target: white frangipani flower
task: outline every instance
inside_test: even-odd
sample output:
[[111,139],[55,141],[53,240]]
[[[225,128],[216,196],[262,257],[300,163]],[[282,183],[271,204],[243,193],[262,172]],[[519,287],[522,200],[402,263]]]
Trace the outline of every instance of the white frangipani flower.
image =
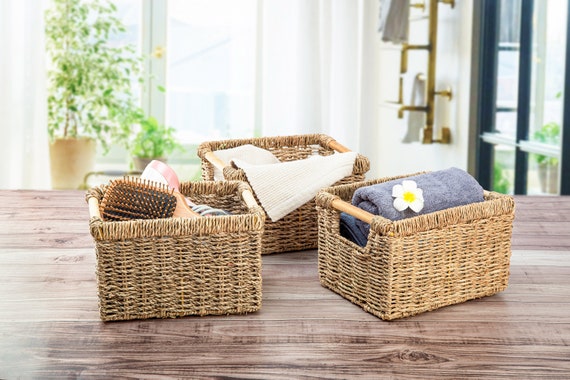
[[424,206],[424,202],[423,193],[422,189],[418,188],[416,182],[412,180],[404,180],[401,185],[398,184],[394,186],[392,192],[392,196],[395,197],[393,204],[395,208],[399,211],[405,211],[408,207],[417,213],[421,211]]

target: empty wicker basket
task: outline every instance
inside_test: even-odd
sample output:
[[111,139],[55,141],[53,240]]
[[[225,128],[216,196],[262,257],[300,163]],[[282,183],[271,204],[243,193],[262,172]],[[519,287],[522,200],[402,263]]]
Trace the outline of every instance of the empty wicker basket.
[[[410,316],[445,306],[495,294],[505,289],[508,284],[511,249],[512,224],[514,217],[514,202],[512,197],[492,192],[485,192],[485,201],[396,221],[368,214],[350,204],[355,189],[403,177],[395,177],[333,187],[322,190],[316,197],[319,220],[319,241],[318,264],[321,284],[361,307],[366,311],[385,320],[390,320]],[[366,247],[362,247],[341,236],[339,230],[340,209],[360,219],[369,222],[371,227]]]
[[97,261],[97,275],[100,316],[103,321],[154,318],[176,317],[190,315],[227,314],[254,312],[261,307],[262,294],[261,263],[261,238],[265,216],[263,211],[255,202],[248,184],[237,181],[220,182],[207,181],[193,183],[185,182],[180,185],[180,192],[197,203],[206,204],[229,211],[233,215],[193,218],[175,218],[123,221],[102,221],[99,212],[99,203],[103,197],[106,186],[93,187],[86,195],[90,208],[90,231],[95,242]]
[[[206,180],[214,180],[214,166],[223,171],[225,179],[247,181],[247,177],[242,169],[237,169],[217,158],[213,152],[248,144],[270,151],[281,161],[291,161],[304,159],[316,153],[322,156],[334,154],[335,151],[344,152],[349,150],[331,137],[321,134],[302,135],[226,140],[202,143],[197,150],[202,162],[202,177]],[[314,199],[274,223],[268,218],[265,223],[265,229],[262,239],[262,253],[266,254],[317,248],[318,231],[315,204]],[[336,183],[337,185],[362,181],[370,167],[369,159],[359,154],[355,162],[352,175],[348,176]]]

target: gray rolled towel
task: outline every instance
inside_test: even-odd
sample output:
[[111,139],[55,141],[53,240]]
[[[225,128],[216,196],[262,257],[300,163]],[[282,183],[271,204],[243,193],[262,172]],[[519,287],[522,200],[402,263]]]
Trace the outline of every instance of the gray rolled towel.
[[[466,171],[453,167],[447,169],[394,180],[357,189],[352,197],[352,204],[375,215],[379,215],[391,220],[398,220],[454,207],[484,201],[484,191],[480,184],[470,175]],[[392,192],[394,185],[402,184],[403,180],[412,180],[416,182],[418,188],[423,190],[424,207],[417,213],[409,208],[403,211],[398,211],[394,206],[394,199]],[[370,225],[357,219],[356,224],[367,237],[369,233]]]

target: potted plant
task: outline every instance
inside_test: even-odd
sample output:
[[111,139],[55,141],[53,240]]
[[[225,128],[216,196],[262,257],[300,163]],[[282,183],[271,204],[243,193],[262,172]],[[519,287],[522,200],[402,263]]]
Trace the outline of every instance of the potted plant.
[[140,79],[142,60],[131,45],[113,45],[112,38],[125,32],[125,28],[116,15],[116,6],[108,0],[52,0],[52,5],[45,13],[46,49],[49,57],[48,78],[48,130],[50,138],[50,152],[52,179],[52,188],[77,188],[82,182],[85,174],[93,170],[97,144],[107,153],[110,143],[125,145],[131,133],[131,125],[137,114],[136,102],[132,89],[133,80]]
[[172,127],[168,127],[159,123],[156,118],[151,116],[140,120],[138,124],[139,128],[134,135],[129,148],[133,161],[134,166],[136,170],[143,170],[149,162],[155,159],[166,162],[169,156],[174,150],[182,148],[175,136],[175,129]]
[[[539,154],[533,154],[538,166],[539,182],[543,193],[557,194],[558,190],[558,168],[559,162],[558,158]],[[553,145],[560,145],[560,125],[555,122],[550,122],[545,124],[538,130],[534,132],[533,137],[535,141],[546,144]]]

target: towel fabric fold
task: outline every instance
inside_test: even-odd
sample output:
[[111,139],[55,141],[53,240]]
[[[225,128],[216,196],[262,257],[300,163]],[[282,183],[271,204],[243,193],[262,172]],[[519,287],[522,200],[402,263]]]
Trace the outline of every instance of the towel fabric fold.
[[284,162],[264,164],[251,163],[241,159],[234,158],[233,163],[239,168],[243,169],[252,188],[269,218],[274,222],[278,220],[314,198],[320,189],[331,185],[345,177],[352,174],[357,153],[352,152],[338,153],[327,156],[311,156],[307,159]]
[[408,43],[409,25],[410,0],[380,0],[380,6],[378,31],[382,33],[382,40],[386,42],[391,42],[397,44]]
[[344,237],[362,247],[366,246],[367,242],[367,238],[358,227],[356,223],[356,218],[351,215],[341,212],[340,215],[340,234]]
[[[354,205],[376,215],[380,215],[391,220],[398,220],[418,215],[425,214],[449,208],[484,201],[484,190],[476,180],[466,172],[458,168],[450,168],[444,170],[436,171],[415,176],[390,181],[360,188],[355,191],[352,201]],[[396,210],[393,205],[392,188],[397,184],[401,184],[403,180],[414,180],[419,188],[423,190],[424,208],[417,214],[409,208],[401,212]],[[369,233],[369,224],[356,220],[357,226],[366,237]]]
[[[233,159],[238,159],[251,164],[272,164],[280,162],[270,151],[258,147],[251,144],[245,144],[240,146],[232,148],[214,151],[213,153],[220,159],[227,164],[230,164]],[[214,167],[214,180],[223,180],[224,178],[222,171]]]

